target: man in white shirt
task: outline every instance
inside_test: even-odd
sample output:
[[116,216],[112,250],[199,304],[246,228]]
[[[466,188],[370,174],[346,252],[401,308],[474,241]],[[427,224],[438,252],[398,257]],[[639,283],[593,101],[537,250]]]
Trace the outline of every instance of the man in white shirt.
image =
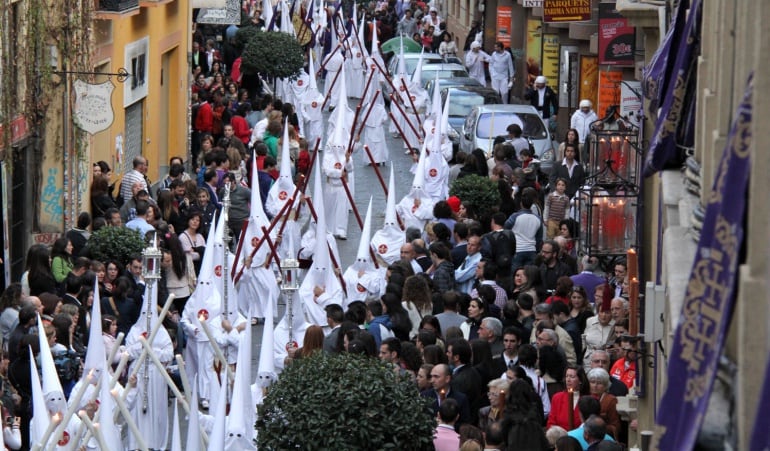
[[570,127],[577,130],[579,143],[580,144],[581,158],[585,155],[584,145],[586,139],[590,133],[590,125],[600,119],[592,109],[592,105],[591,101],[587,99],[582,99],[579,104],[579,109],[571,116]]
[[489,69],[491,80],[491,87],[497,91],[500,95],[504,104],[507,104],[509,99],[509,91],[514,80],[515,72],[512,59],[511,54],[505,50],[502,42],[495,43],[495,51],[489,57]]
[[486,86],[486,78],[484,70],[484,63],[490,61],[489,55],[482,50],[480,42],[474,41],[471,45],[471,51],[466,54],[465,59],[465,65],[471,77],[477,80],[484,86]]

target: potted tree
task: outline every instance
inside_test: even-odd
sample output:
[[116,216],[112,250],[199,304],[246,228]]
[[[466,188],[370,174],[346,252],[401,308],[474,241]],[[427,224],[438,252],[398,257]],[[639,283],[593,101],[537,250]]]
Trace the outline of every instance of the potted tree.
[[101,261],[106,262],[110,260],[115,260],[126,266],[132,256],[139,255],[146,246],[145,240],[138,231],[124,227],[115,227],[105,226],[92,233],[87,243],[86,247],[92,258]]
[[376,359],[346,353],[331,355],[320,352],[310,357],[296,360],[282,372],[277,382],[271,386],[259,410],[256,426],[258,432],[257,445],[259,449],[300,449],[307,450],[330,449],[348,450],[359,449],[388,449],[411,450],[432,449],[433,431],[436,423],[428,403],[419,394],[414,382],[396,373],[393,368]]

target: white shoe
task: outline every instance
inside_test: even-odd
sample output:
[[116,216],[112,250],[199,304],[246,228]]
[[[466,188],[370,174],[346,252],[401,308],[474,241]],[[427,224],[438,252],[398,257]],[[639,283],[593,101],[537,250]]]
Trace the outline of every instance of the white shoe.
[[200,407],[203,409],[209,409],[209,401],[206,399],[201,399],[200,403]]

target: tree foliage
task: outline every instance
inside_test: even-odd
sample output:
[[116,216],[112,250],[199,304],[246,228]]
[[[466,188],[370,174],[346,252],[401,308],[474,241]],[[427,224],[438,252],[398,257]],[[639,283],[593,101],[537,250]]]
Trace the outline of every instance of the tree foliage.
[[258,74],[271,77],[289,79],[295,79],[303,68],[304,64],[304,57],[302,48],[296,38],[286,33],[267,31],[250,31],[245,32],[251,36],[236,35],[236,39],[247,39],[242,56],[242,71],[246,74]]
[[348,450],[375,449],[421,450],[431,448],[435,423],[432,412],[425,400],[421,398],[414,382],[395,373],[392,368],[377,359],[344,353],[335,355],[317,353],[310,357],[296,360],[284,370],[277,382],[271,386],[257,417],[258,448],[267,450],[292,449],[314,450],[323,449]]
[[499,205],[501,199],[496,182],[486,177],[482,177],[474,174],[455,180],[450,189],[450,195],[458,197],[463,203],[467,203],[475,207],[479,215],[487,215],[491,213],[493,209]]
[[146,246],[145,241],[138,231],[124,227],[117,227],[105,226],[92,233],[87,243],[87,248],[92,258],[97,260],[106,262],[110,260],[115,260],[124,265],[128,263],[130,258],[135,255],[139,255]]

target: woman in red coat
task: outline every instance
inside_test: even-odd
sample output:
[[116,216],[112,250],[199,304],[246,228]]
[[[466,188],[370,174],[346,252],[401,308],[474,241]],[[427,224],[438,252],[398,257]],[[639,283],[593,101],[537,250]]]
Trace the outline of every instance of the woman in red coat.
[[[581,396],[590,394],[590,385],[583,369],[573,364],[570,364],[566,367],[564,379],[566,387],[564,391],[561,391],[553,395],[551,402],[551,410],[548,417],[546,428],[547,429],[554,425],[559,426],[569,431],[578,427],[581,423],[580,415],[577,406],[577,401]],[[570,417],[569,409],[570,395],[572,395],[572,416]]]

